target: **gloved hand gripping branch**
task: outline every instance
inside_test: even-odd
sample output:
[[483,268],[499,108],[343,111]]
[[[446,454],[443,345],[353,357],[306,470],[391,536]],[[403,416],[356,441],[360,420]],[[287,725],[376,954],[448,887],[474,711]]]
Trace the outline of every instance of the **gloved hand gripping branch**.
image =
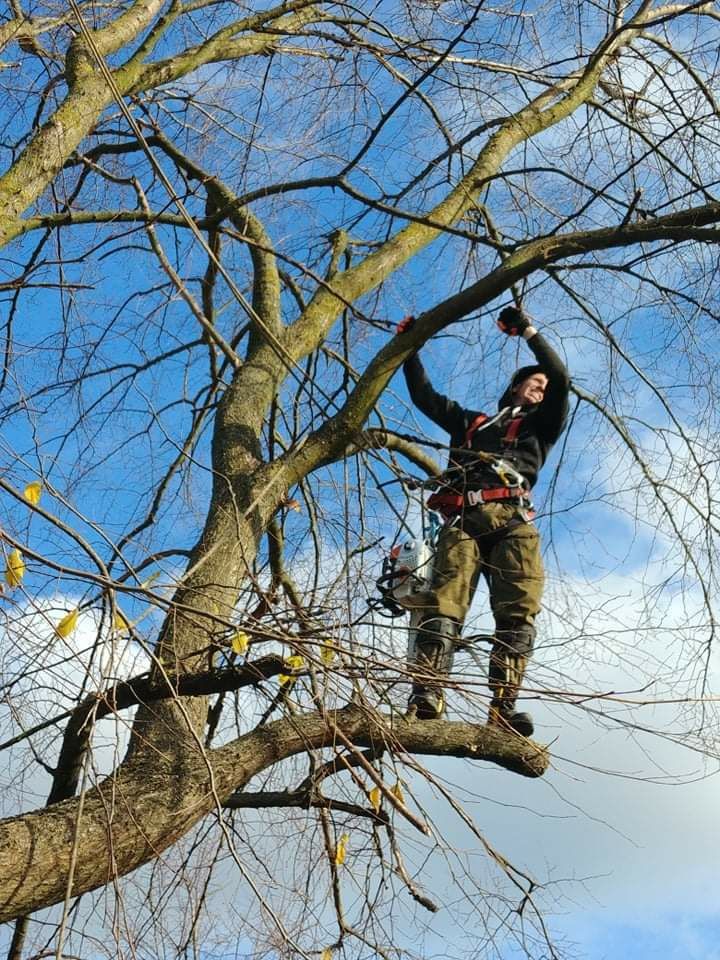
[[[501,311],[497,320],[497,325],[501,331],[510,336],[522,336],[528,338],[537,332],[528,317],[517,306],[508,306]],[[416,321],[415,316],[409,315],[400,320],[396,327],[396,334],[401,335],[412,330]]]
[[497,320],[497,325],[501,331],[509,336],[521,336],[525,339],[530,339],[537,331],[525,314],[518,308],[514,306],[507,306],[500,313]]
[[415,323],[415,317],[411,315],[404,318],[397,324],[396,329],[396,334],[400,335],[410,331],[413,327]]

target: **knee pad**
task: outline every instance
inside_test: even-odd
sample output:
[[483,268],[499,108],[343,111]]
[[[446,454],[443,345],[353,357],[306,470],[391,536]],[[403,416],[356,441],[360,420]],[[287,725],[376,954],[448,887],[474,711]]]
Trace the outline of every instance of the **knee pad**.
[[495,645],[502,651],[508,654],[529,659],[533,652],[536,633],[535,626],[528,624],[498,624],[495,633]]

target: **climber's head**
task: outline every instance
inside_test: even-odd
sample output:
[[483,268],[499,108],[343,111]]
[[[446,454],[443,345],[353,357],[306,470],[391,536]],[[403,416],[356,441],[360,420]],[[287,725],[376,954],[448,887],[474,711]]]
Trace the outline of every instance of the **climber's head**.
[[542,401],[549,380],[538,365],[523,367],[516,371],[500,400],[499,407],[515,405],[524,406],[536,405]]

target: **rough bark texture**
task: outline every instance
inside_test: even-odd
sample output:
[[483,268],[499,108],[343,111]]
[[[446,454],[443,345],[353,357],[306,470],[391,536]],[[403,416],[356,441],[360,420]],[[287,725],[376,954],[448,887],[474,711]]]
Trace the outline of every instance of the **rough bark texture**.
[[262,770],[283,759],[307,750],[336,745],[339,731],[359,747],[383,747],[421,754],[487,760],[526,777],[540,777],[548,767],[547,750],[523,738],[507,736],[485,726],[443,722],[410,722],[351,707],[325,718],[315,714],[277,721],[207,754],[190,746],[169,758],[151,747],[138,752],[109,779],[85,795],[80,819],[77,800],[68,800],[36,812],[0,822],[0,923],[64,899],[74,843],[79,850],[71,895],[87,892],[152,860]]

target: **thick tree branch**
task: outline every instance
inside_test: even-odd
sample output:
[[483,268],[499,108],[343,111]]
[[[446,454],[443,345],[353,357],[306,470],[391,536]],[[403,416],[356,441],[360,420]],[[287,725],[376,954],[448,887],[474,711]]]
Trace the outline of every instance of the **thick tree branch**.
[[58,770],[69,769],[71,765],[68,761],[71,753],[82,752],[91,732],[91,725],[107,716],[140,704],[147,704],[175,697],[197,696],[234,691],[276,676],[288,668],[280,655],[269,655],[242,665],[208,672],[169,677],[161,682],[147,675],[124,681],[101,693],[87,698],[73,709],[45,720],[0,745],[0,752],[50,727],[69,719],[65,732],[63,745],[57,766]]
[[[179,168],[191,178],[198,180],[203,184],[217,211],[216,217],[219,224],[227,217],[242,237],[247,237],[249,253],[253,262],[253,298],[252,305],[258,322],[253,323],[254,339],[261,344],[266,340],[265,333],[269,331],[271,335],[277,336],[281,332],[280,301],[280,282],[276,260],[270,239],[260,219],[236,197],[232,190],[217,177],[208,173],[183,153],[166,137],[158,130],[152,141],[160,146]],[[260,323],[263,329],[257,329]]]
[[[40,196],[81,142],[91,131],[114,96],[101,72],[94,69],[87,43],[80,39],[69,54],[70,92],[48,121],[43,125],[11,167],[0,179],[0,246],[21,233],[20,215]],[[218,50],[226,41],[223,36],[222,43],[206,43],[163,62],[149,66],[134,59],[112,73],[122,96],[175,79],[211,61]],[[250,56],[269,49],[281,39],[283,33],[291,32],[317,15],[307,1],[299,0],[294,4],[277,7],[249,19],[237,22],[227,29],[229,36],[245,29],[252,29],[249,24],[258,20],[265,24],[273,20],[277,35],[251,35],[234,43],[233,58]],[[101,51],[115,49],[114,44],[121,38],[121,46],[131,40],[130,27],[134,23],[138,31],[147,25],[147,14],[159,0],[138,1],[131,12],[103,28]],[[283,16],[289,9],[297,8],[298,12]]]
[[[57,27],[62,26],[74,19],[75,14],[71,11],[65,14],[55,17],[41,17],[35,18],[19,17],[6,21],[0,25],[0,51],[10,42],[34,38],[52,30]],[[93,5],[85,1],[80,7],[84,9]]]
[[720,222],[720,203],[715,202],[666,215],[657,219],[588,231],[581,231],[545,238],[526,244],[507,257],[502,264],[475,283],[425,312],[419,317],[410,332],[391,339],[375,356],[356,383],[344,407],[324,424],[297,450],[289,452],[285,457],[286,483],[294,483],[318,467],[342,456],[347,448],[348,439],[356,435],[399,366],[431,337],[468,314],[485,306],[516,283],[558,261],[592,252],[666,240],[720,242],[720,231],[703,229],[708,225]]
[[[83,29],[77,34],[69,46],[66,58],[66,77],[71,88],[84,76],[94,73],[96,53],[104,57],[115,52],[138,36],[142,30],[148,27],[165,4],[165,0],[135,0],[130,7],[112,22],[97,30],[89,30],[84,22],[80,25],[87,30],[87,40]],[[88,38],[93,43],[94,50],[89,49]],[[82,12],[78,6],[77,11],[82,18]]]
[[619,30],[603,39],[589,59],[584,69],[565,78],[538,96],[525,107],[508,117],[486,143],[468,172],[441,202],[435,205],[427,217],[440,227],[417,222],[407,225],[361,262],[334,278],[333,291],[320,289],[303,314],[292,327],[293,355],[298,359],[315,348],[343,308],[343,300],[354,301],[375,288],[403,264],[438,237],[443,226],[455,223],[477,203],[481,186],[494,176],[513,149],[541,132],[545,132],[567,118],[591,98],[604,70],[623,46],[639,34],[649,15],[647,2],[631,20]]
[[[287,35],[291,35],[305,25],[314,22],[322,16],[315,0],[295,0],[295,2],[282,4],[224,28],[212,38],[173,57],[135,69],[125,88],[126,94],[134,94],[169,83],[182,77],[208,63],[221,62],[271,52]],[[242,31],[252,31],[249,36],[238,38],[234,36]],[[263,28],[272,24],[272,32],[262,33]]]
[[392,431],[380,428],[369,428],[362,431],[357,440],[346,450],[345,455],[350,456],[361,450],[378,449],[387,449],[399,453],[430,476],[438,476],[442,471],[436,461],[416,444],[404,437],[397,434]]
[[[516,736],[508,736],[491,727],[442,721],[420,722],[369,713],[355,706],[330,714],[331,724],[315,713],[283,719],[256,730],[215,751],[186,750],[170,760],[147,751],[126,761],[110,779],[85,795],[77,851],[73,897],[93,889],[152,860],[259,773],[286,757],[334,745],[339,731],[356,746],[369,747],[384,741],[388,748],[415,754],[460,757],[491,762],[527,777],[541,777],[549,765],[546,749]],[[35,812],[0,821],[0,922],[5,922],[62,900],[73,848],[79,800],[73,798]]]

